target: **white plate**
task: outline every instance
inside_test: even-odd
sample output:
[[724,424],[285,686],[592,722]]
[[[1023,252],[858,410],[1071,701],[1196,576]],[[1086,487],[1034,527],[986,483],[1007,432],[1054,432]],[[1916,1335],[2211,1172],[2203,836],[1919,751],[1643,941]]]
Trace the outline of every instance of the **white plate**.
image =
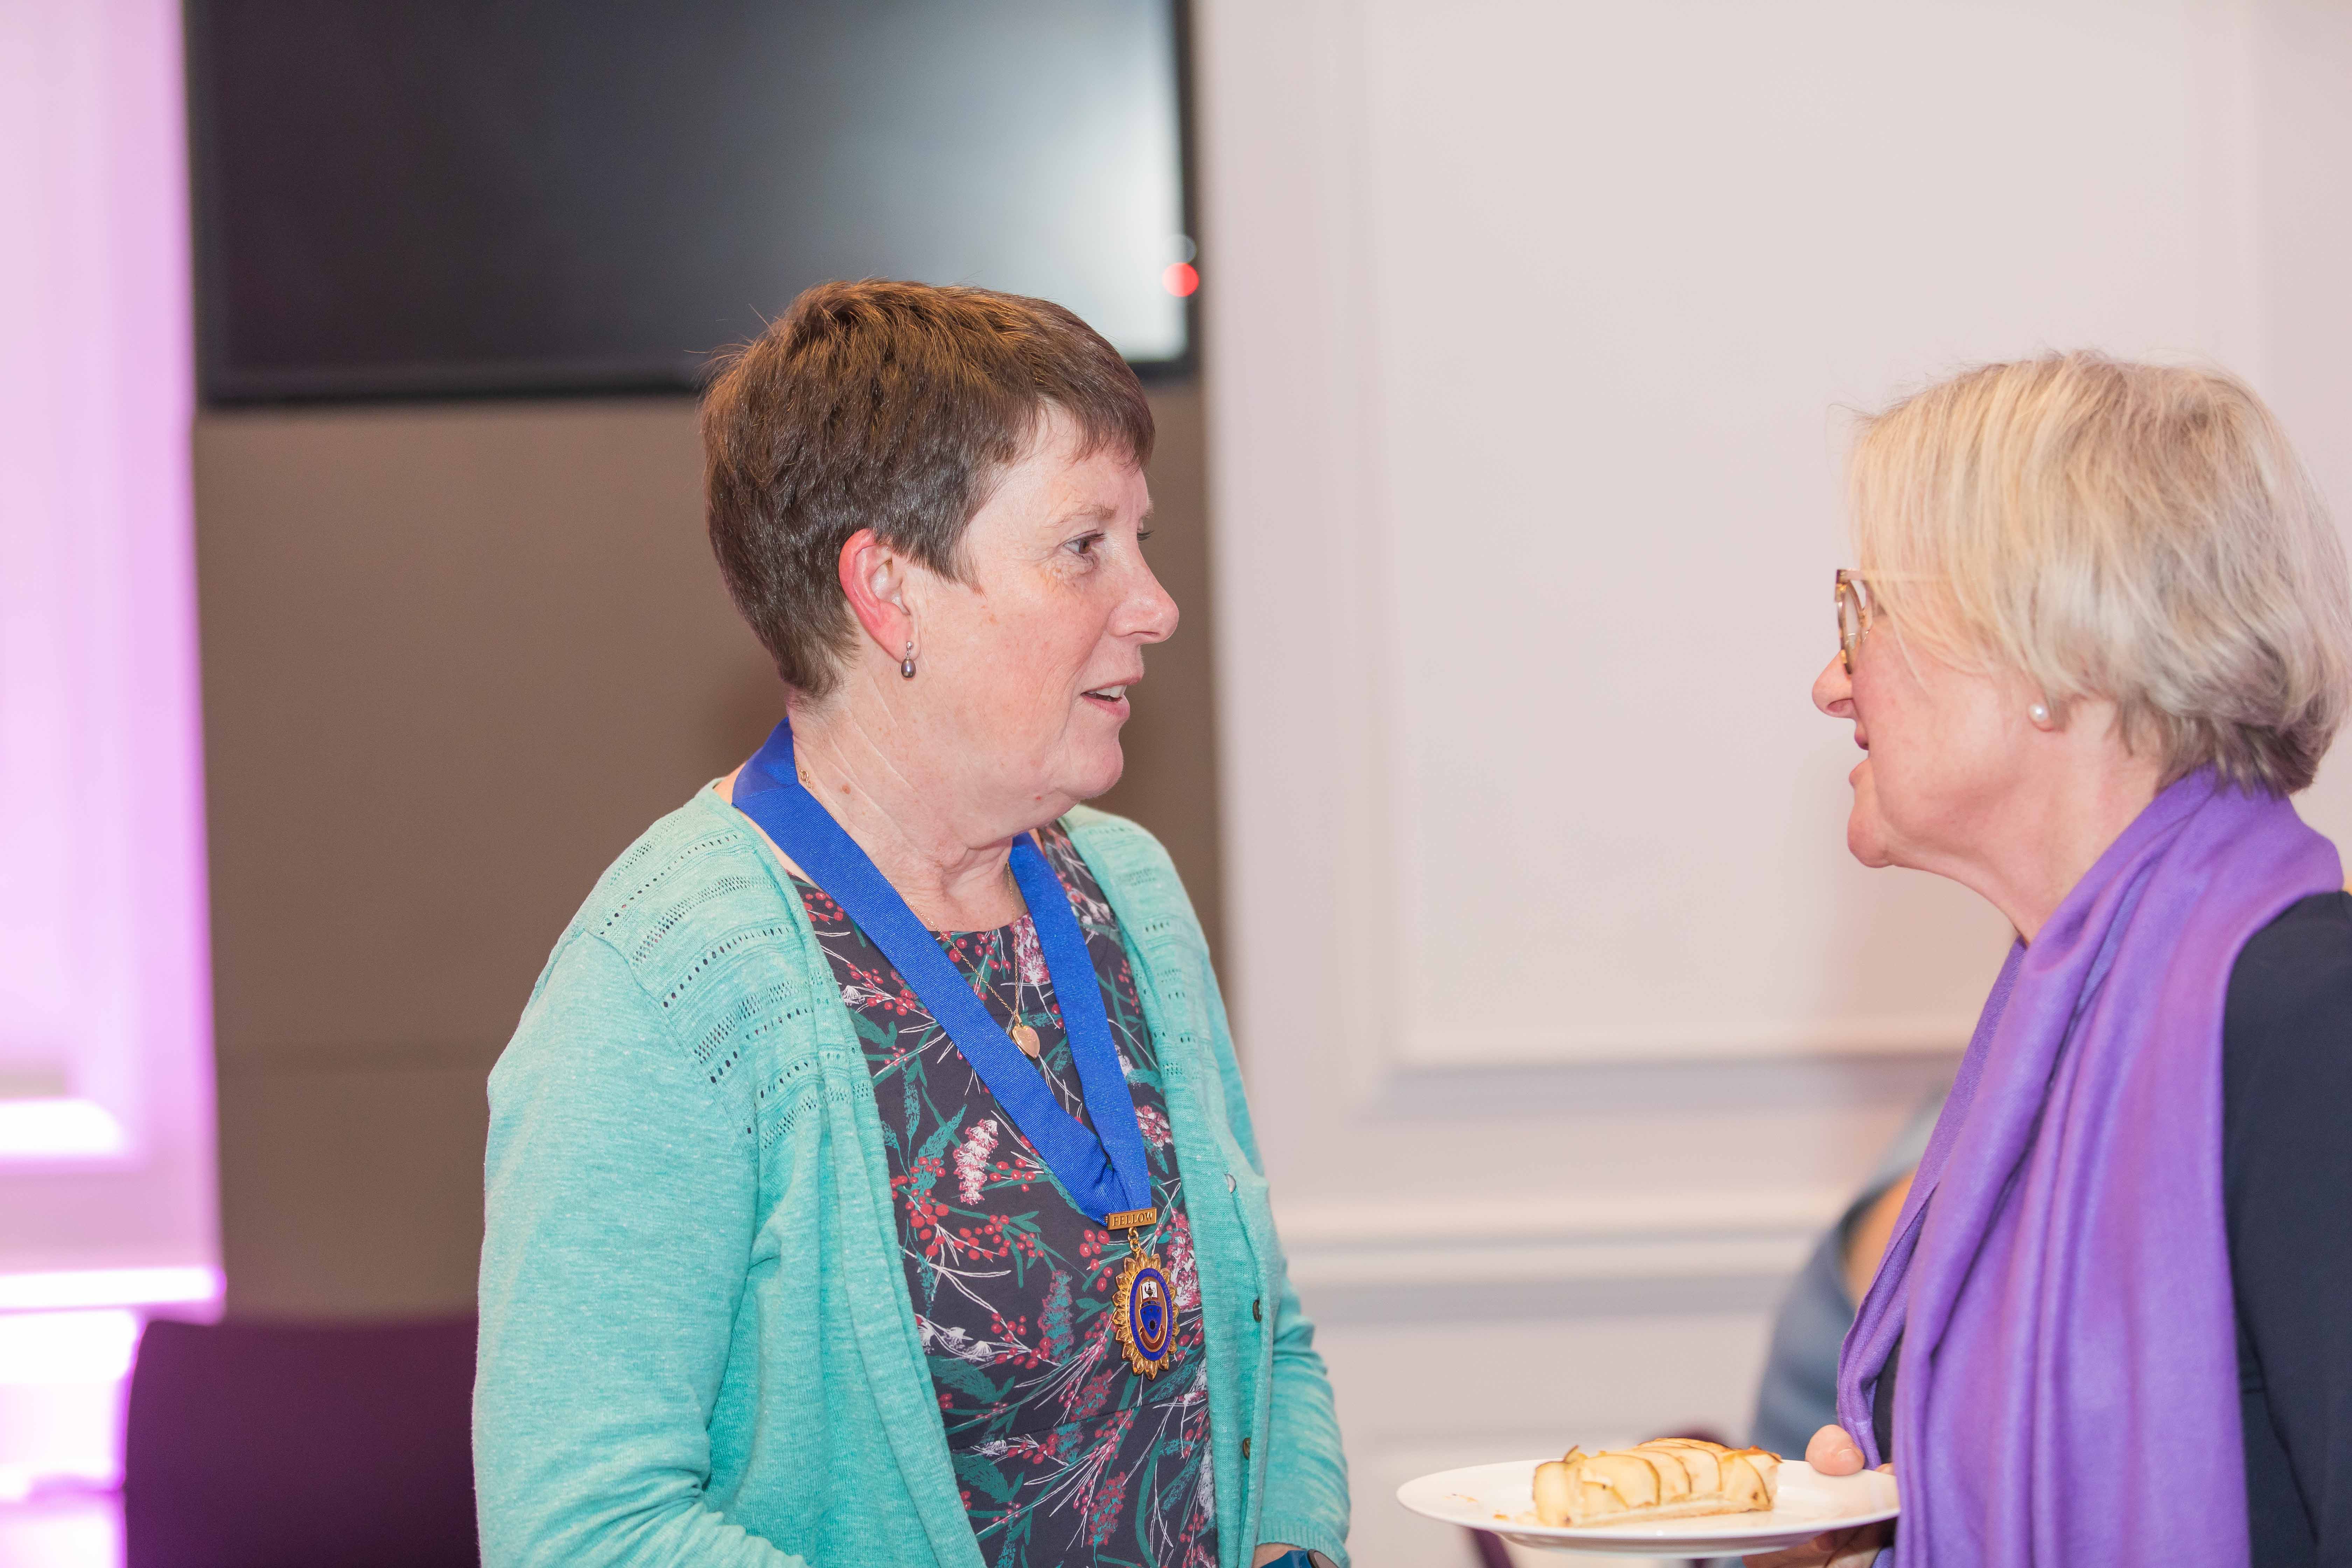
[[1784,1461],[1779,1469],[1776,1505],[1770,1511],[1685,1518],[1612,1526],[1548,1527],[1535,1521],[1531,1479],[1538,1459],[1463,1468],[1423,1477],[1400,1487],[1397,1499],[1408,1509],[1430,1518],[1498,1534],[1514,1542],[1538,1549],[1649,1557],[1739,1555],[1799,1544],[1822,1532],[1895,1518],[1898,1510],[1895,1477],[1889,1472],[1867,1471],[1846,1477],[1822,1476],[1802,1461]]

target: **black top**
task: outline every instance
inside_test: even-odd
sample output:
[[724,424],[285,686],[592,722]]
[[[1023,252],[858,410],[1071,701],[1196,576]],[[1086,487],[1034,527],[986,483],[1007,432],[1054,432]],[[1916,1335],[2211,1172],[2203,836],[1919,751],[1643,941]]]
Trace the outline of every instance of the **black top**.
[[[959,1485],[981,1555],[994,1568],[1052,1568],[1117,1563],[1137,1568],[1195,1568],[1219,1561],[1199,1275],[1155,1040],[1143,1013],[1120,927],[1095,875],[1058,823],[1035,835],[1077,918],[1135,1109],[1160,1218],[1141,1240],[1163,1267],[1173,1311],[1170,1363],[1154,1375],[1134,1372],[1110,1331],[1119,1312],[1116,1282],[1131,1251],[1062,1194],[1030,1142],[882,952],[827,894],[799,878],[793,882],[862,1043],[887,1151],[905,1279]],[[1052,978],[1030,914],[992,931],[934,933],[999,1026],[1034,1029],[1034,1064],[1065,1112],[1092,1130]]]
[[2337,892],[2303,900],[2250,942],[2231,972],[2224,1021],[2224,1182],[2234,1289],[2249,1503],[2255,1568],[2352,1567],[2352,895]]
[[[2305,898],[2250,940],[2232,969],[2223,1024],[2225,1205],[2235,1307],[2252,1568],[2352,1568],[2352,895],[2339,892]],[[1873,1422],[1882,1456],[1890,1458],[1894,1373],[1900,1340],[1874,1393]]]

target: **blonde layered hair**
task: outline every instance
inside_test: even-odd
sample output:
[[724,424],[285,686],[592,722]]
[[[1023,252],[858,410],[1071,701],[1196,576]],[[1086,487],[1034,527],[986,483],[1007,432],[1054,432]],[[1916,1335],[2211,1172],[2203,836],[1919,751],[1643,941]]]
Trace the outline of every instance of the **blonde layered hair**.
[[2022,675],[2062,718],[2068,703],[2091,698],[2113,702],[2126,745],[2156,750],[2168,782],[2209,764],[2233,784],[2288,795],[2309,784],[2352,696],[2352,611],[2343,545],[2278,422],[2246,384],[2216,369],[2127,363],[2088,352],[1979,367],[1917,393],[1860,425],[1848,473],[1859,572],[1899,634],[1956,668]]

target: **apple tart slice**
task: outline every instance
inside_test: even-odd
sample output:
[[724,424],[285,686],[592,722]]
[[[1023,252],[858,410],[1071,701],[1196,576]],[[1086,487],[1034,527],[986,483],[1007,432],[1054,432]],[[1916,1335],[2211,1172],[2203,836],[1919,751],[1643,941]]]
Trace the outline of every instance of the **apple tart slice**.
[[1732,1449],[1697,1439],[1664,1438],[1641,1444],[1629,1450],[1589,1455],[1572,1447],[1562,1459],[1538,1465],[1533,1479],[1537,1518],[1546,1526],[1604,1525],[1704,1515],[1769,1510],[1773,1506],[1780,1457],[1759,1448]]

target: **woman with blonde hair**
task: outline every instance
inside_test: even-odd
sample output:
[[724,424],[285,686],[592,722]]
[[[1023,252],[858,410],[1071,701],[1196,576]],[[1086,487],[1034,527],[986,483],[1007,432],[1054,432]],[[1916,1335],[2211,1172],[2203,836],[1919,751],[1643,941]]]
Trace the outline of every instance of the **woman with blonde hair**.
[[[1849,848],[1865,865],[1919,868],[1957,880],[1997,905],[2018,932],[1840,1361],[1838,1424],[1815,1435],[1808,1458],[1833,1472],[1891,1461],[1903,1480],[1896,1565],[2352,1563],[2352,907],[2335,846],[2302,823],[2287,798],[2311,783],[2352,689],[2352,618],[2342,546],[2278,425],[2248,387],[2221,373],[2074,353],[1979,368],[1919,393],[1863,427],[1850,470],[1859,567],[1836,578],[1842,648],[1814,683],[1816,706],[1855,726]],[[1830,1539],[1756,1563],[1865,1563],[1882,1538]]]

